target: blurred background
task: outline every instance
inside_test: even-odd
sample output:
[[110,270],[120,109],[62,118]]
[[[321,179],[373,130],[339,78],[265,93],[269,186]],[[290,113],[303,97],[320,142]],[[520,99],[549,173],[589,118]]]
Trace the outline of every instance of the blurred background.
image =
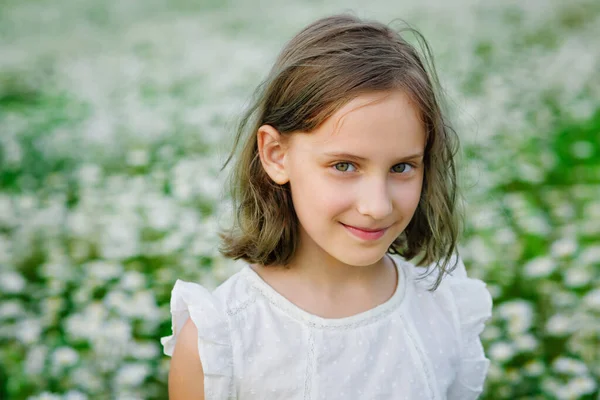
[[103,0],[0,0],[0,399],[167,399],[168,358],[162,354],[159,338],[170,334],[169,294],[177,277],[214,287],[241,267],[217,254],[217,228],[227,220],[228,201],[223,193],[224,173],[219,171],[232,138],[234,124],[256,85],[265,77],[280,48],[302,27],[325,14],[346,11],[387,23],[400,17],[419,29],[430,42],[456,128],[462,140],[461,174],[467,214],[461,252],[470,275],[486,281],[495,298],[494,314],[482,337],[491,362],[484,399],[600,399],[600,4],[599,0],[496,1],[288,0]]

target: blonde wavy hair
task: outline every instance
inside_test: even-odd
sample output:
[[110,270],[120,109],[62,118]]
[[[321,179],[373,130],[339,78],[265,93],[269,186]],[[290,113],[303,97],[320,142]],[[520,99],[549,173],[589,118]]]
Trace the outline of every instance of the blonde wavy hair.
[[[223,168],[235,158],[229,181],[229,188],[235,212],[233,225],[219,233],[222,240],[220,251],[226,257],[264,265],[287,265],[293,256],[297,245],[299,222],[295,213],[289,184],[276,185],[263,169],[258,153],[257,131],[261,125],[269,124],[285,136],[300,132],[311,132],[346,103],[363,93],[400,89],[409,94],[420,110],[427,136],[424,158],[424,179],[420,200],[412,219],[404,231],[389,247],[388,252],[413,261],[417,266],[433,265],[438,273],[433,289],[437,288],[445,273],[456,267],[448,265],[456,250],[461,223],[460,214],[457,210],[457,178],[455,160],[459,145],[458,138],[442,113],[438,82],[429,45],[418,31],[407,26],[397,31],[379,22],[363,20],[351,15],[336,15],[317,20],[302,30],[283,48],[267,78],[257,89],[253,102],[241,119],[231,152]],[[424,63],[417,49],[400,35],[406,32],[413,33],[430,64]]]

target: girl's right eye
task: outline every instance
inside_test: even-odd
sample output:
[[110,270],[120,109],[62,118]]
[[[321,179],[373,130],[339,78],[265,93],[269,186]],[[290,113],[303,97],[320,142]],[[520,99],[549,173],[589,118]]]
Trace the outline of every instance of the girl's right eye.
[[351,163],[345,162],[338,162],[340,163],[336,163],[333,167],[337,170],[335,171],[344,172],[349,172],[350,168],[354,168],[354,167]]

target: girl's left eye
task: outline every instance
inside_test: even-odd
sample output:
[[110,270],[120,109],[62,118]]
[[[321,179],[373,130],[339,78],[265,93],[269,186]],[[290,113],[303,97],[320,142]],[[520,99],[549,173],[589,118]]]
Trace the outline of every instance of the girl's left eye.
[[354,167],[351,163],[345,162],[339,162],[334,165],[334,167],[337,171],[342,172],[348,172],[350,168],[354,168]]
[[[410,168],[413,168],[413,166],[409,164],[405,163],[402,163],[398,164],[393,167],[392,166],[392,171],[399,173],[403,173],[411,171],[410,170]],[[406,171],[407,167],[408,169],[409,167],[409,171]],[[400,167],[402,168],[397,168]]]

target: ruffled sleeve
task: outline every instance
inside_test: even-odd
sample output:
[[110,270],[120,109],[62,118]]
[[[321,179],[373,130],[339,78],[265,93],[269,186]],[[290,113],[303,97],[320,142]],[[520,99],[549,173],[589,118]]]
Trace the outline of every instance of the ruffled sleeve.
[[459,257],[457,266],[448,279],[449,288],[454,301],[458,318],[457,324],[460,335],[459,340],[461,344],[460,354],[461,356],[455,380],[450,386],[447,393],[448,400],[465,400],[476,399],[481,394],[489,366],[489,361],[485,356],[479,336],[484,329],[486,321],[491,317],[492,307],[492,298],[484,283],[480,280],[468,278],[462,261]]
[[177,338],[188,318],[194,322],[198,332],[198,349],[204,373],[204,387],[206,400],[235,399],[233,380],[233,357],[229,324],[224,308],[218,299],[200,285],[178,280],[173,288],[170,306],[172,317],[172,335],[161,339],[165,355],[172,356]]

